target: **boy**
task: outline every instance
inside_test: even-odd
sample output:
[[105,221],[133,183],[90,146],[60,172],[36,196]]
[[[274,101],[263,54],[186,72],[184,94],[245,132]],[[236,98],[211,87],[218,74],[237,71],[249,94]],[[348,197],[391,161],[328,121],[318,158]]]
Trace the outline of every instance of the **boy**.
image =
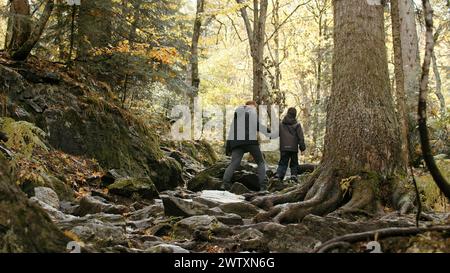
[[307,150],[306,149],[303,132],[301,124],[296,120],[297,112],[295,108],[291,107],[288,110],[287,114],[282,121],[280,125],[280,159],[277,171],[276,177],[282,182],[284,178],[289,164],[291,171],[291,179],[297,183],[298,166],[299,168],[298,157],[298,150],[303,151]]

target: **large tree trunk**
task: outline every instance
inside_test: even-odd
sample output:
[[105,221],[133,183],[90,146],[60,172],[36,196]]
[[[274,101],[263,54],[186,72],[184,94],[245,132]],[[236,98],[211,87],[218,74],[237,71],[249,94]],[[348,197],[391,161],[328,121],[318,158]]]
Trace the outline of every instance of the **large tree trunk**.
[[327,127],[325,142],[324,162],[332,162],[335,167],[343,169],[351,175],[362,171],[373,172],[387,176],[391,176],[398,167],[400,148],[400,139],[398,135],[398,127],[392,95],[390,89],[385,38],[383,9],[382,5],[368,5],[366,1],[353,0],[335,1],[334,13],[335,19],[334,39],[335,45],[334,51],[332,91],[328,110]]
[[112,14],[112,0],[82,0],[79,10],[78,23],[78,60],[85,60],[89,57],[91,49],[107,47],[111,42],[112,26],[112,22],[111,18]]
[[6,253],[55,252],[64,252],[69,240],[51,221],[49,217],[41,208],[34,204],[31,204],[29,200],[25,195],[15,184],[7,167],[9,165],[0,153],[0,252]]
[[27,40],[16,49],[14,50],[9,50],[9,53],[14,60],[24,61],[29,55],[34,47],[37,43],[42,35],[43,32],[50,17],[54,7],[54,0],[47,0],[42,14],[39,20],[34,27]]
[[334,49],[332,90],[328,107],[324,154],[321,164],[308,181],[290,193],[257,199],[253,203],[263,206],[302,200],[298,203],[278,205],[267,213],[256,218],[257,222],[271,217],[280,222],[299,222],[308,214],[324,215],[340,207],[339,212],[346,213],[353,212],[378,213],[382,202],[406,212],[412,208],[410,189],[403,184],[398,184],[398,177],[403,175],[400,163],[401,149],[398,124],[395,112],[394,104],[390,89],[385,39],[383,5],[377,4],[369,4],[365,1],[357,0],[334,0]]
[[17,50],[26,42],[29,37],[31,33],[31,23],[30,6],[27,0],[17,0],[11,2],[10,7],[10,12],[11,16],[8,20],[7,34],[5,41],[5,47],[8,52],[13,52]]
[[411,159],[414,159],[413,151],[418,142],[414,136],[417,125],[416,114],[416,107],[418,98],[419,88],[420,70],[418,44],[418,38],[416,29],[415,14],[412,0],[391,0],[391,11],[394,48],[395,73],[396,85],[397,109],[401,132],[402,150],[402,158],[405,168]]

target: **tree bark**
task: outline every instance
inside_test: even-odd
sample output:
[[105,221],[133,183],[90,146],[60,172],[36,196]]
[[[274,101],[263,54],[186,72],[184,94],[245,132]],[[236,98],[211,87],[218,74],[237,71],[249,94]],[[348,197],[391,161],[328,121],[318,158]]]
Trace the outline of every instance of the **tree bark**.
[[41,37],[44,30],[53,10],[54,6],[54,0],[47,0],[42,14],[39,20],[33,29],[27,40],[22,44],[15,50],[10,50],[9,53],[11,57],[15,60],[23,61],[28,57],[34,47]]
[[[247,33],[249,40],[253,69],[253,100],[262,105],[264,102],[268,102],[268,94],[267,86],[265,86],[264,67],[265,31],[268,7],[268,0],[253,0],[253,28],[247,12],[247,7],[243,6],[240,11],[245,24]],[[236,0],[241,5],[244,1],[242,0]]]
[[205,9],[205,0],[197,0],[197,5],[196,16],[194,24],[193,34],[191,48],[191,84],[195,89],[197,91],[200,85],[199,68],[198,44],[201,35],[202,19],[203,14]]
[[407,169],[407,165],[411,159],[414,159],[413,149],[418,143],[414,140],[415,128],[417,127],[416,112],[416,105],[418,97],[419,87],[420,71],[418,41],[416,27],[414,7],[412,0],[391,0],[391,8],[392,26],[394,49],[395,74],[396,84],[397,109],[401,132],[402,152],[402,159],[405,171]]
[[442,92],[442,82],[437,62],[437,58],[435,52],[433,52],[432,57],[433,73],[434,73],[436,85],[435,89],[436,98],[437,96],[440,106],[440,111],[441,117],[445,117],[444,116],[446,112],[446,105],[445,98]]
[[17,0],[11,2],[10,7],[10,12],[11,16],[8,20],[7,34],[5,41],[5,49],[9,52],[13,52],[17,50],[26,42],[29,37],[31,33],[31,21],[30,6],[27,0]]

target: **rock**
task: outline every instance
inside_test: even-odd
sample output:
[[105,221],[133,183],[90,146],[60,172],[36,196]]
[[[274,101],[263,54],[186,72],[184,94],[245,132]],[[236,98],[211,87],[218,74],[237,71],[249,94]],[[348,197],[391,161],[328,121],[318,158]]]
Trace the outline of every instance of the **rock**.
[[109,169],[103,177],[101,177],[101,181],[102,185],[106,187],[112,184],[117,180],[124,177],[125,176],[121,174],[119,170],[113,169],[110,170]]
[[267,252],[268,250],[267,246],[266,245],[266,241],[262,232],[256,229],[250,228],[248,229],[247,229],[243,232],[237,235],[236,238],[240,243],[240,247],[244,250],[262,252]]
[[[225,170],[229,164],[229,162],[220,162],[212,166],[197,174],[195,177],[188,181],[187,188],[192,191],[213,190],[217,190],[221,188],[222,184],[222,180]],[[232,183],[238,182],[242,184],[252,191],[259,191],[260,187],[256,173],[256,166],[247,162],[243,161],[242,165],[234,174],[232,179]]]
[[206,190],[201,192],[200,197],[199,195],[196,199],[197,201],[208,205],[209,203],[212,207],[217,206],[222,204],[233,203],[241,202],[245,201],[245,197],[231,193],[226,191]]
[[84,216],[88,214],[94,214],[102,212],[109,214],[122,214],[128,212],[129,210],[128,208],[122,205],[116,205],[108,204],[103,198],[95,196],[84,196],[80,201],[79,207],[75,210],[74,215],[80,216]]
[[218,207],[214,207],[212,208],[211,208],[206,211],[206,215],[215,216],[222,216],[226,214]]
[[71,214],[73,215],[78,207],[80,206],[72,202],[66,201],[61,201],[60,204],[60,209],[63,213],[67,214]]
[[251,218],[258,214],[260,211],[257,207],[249,203],[245,202],[238,202],[236,203],[229,203],[221,205],[220,207],[224,212],[229,213],[234,213],[241,216],[243,218]]
[[[9,163],[0,152],[0,233],[2,233],[0,237],[0,249],[12,253],[34,253],[38,252],[43,253],[64,252],[69,240],[56,226],[39,206],[30,201],[27,197],[16,185],[16,181],[11,174]],[[3,73],[1,64],[0,66],[0,76]],[[41,203],[54,210],[56,210],[43,202]],[[5,82],[10,82],[11,79]]]
[[150,229],[150,233],[155,236],[161,237],[169,235],[172,232],[173,228],[170,224],[166,223],[160,223],[154,226]]
[[69,230],[77,235],[82,241],[84,241],[95,244],[98,247],[105,247],[113,245],[126,245],[127,241],[124,230],[123,228],[107,223],[101,221],[96,219],[91,219],[81,225],[78,225]]
[[84,225],[91,221],[99,221],[103,223],[119,227],[125,230],[126,225],[126,221],[124,217],[120,215],[101,213],[91,214],[82,217],[78,217],[69,215],[71,218],[66,218],[62,220],[56,221],[59,227],[64,230],[69,230],[74,227],[80,225]]
[[161,244],[154,246],[146,250],[145,252],[150,253],[177,253],[179,254],[190,253],[189,251],[180,247],[175,245],[165,244]]
[[176,216],[187,217],[197,215],[205,214],[208,209],[208,206],[202,204],[197,202],[190,199],[183,199],[172,196],[163,196],[162,198],[164,206],[164,211],[166,216]]
[[153,226],[154,222],[154,218],[149,218],[147,219],[127,222],[127,226],[129,226],[134,229],[140,230],[144,230],[152,226]]
[[17,107],[14,111],[14,118],[18,119],[19,120],[30,120],[28,119],[32,116],[26,110],[21,107]]
[[58,196],[59,200],[63,200],[70,201],[74,199],[74,192],[71,187],[53,175],[48,173],[39,173],[42,179],[36,180],[27,180],[21,185],[21,189],[31,197],[34,193],[34,189],[37,187],[44,187],[51,188]]
[[240,194],[250,193],[250,191],[247,187],[242,184],[238,182],[234,182],[236,183],[233,183],[230,191],[235,194],[242,195]]
[[108,185],[109,192],[115,194],[127,197],[132,197],[133,194],[138,194],[141,198],[152,199],[159,197],[159,194],[155,186],[150,178],[120,178],[115,182],[109,186]]
[[66,214],[62,212],[50,205],[39,200],[35,197],[31,197],[29,201],[38,205],[49,215],[51,219],[55,221],[68,220],[76,218],[77,217]]
[[35,188],[34,189],[34,197],[39,200],[56,209],[59,209],[60,205],[60,202],[58,196],[55,191],[54,192],[51,188],[43,187],[37,187]]
[[181,220],[174,225],[173,229],[173,233],[176,238],[192,238],[195,230],[211,231],[223,225],[217,221],[216,217],[205,215],[201,215],[199,216],[194,216],[187,218]]
[[226,225],[242,225],[244,224],[241,216],[240,216],[236,214],[231,213],[224,215],[220,216],[216,216],[217,220]]
[[154,217],[158,216],[164,213],[164,208],[162,205],[156,204],[154,205],[148,206],[142,209],[132,212],[127,215],[130,220],[135,221],[143,220]]

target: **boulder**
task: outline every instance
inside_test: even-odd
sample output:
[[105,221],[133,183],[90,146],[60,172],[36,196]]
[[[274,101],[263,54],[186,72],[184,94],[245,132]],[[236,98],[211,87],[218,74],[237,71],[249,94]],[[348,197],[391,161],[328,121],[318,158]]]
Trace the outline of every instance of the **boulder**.
[[172,196],[163,196],[162,198],[164,206],[164,211],[166,216],[174,216],[189,217],[191,216],[205,214],[209,208],[205,205],[190,199],[183,199]]
[[204,215],[194,216],[187,218],[181,220],[174,225],[173,229],[173,233],[176,238],[192,238],[196,230],[206,231],[213,232],[214,230],[224,226],[224,225],[219,222],[216,217],[212,216]]
[[224,212],[229,213],[233,213],[239,215],[243,218],[251,218],[257,215],[260,211],[257,207],[247,202],[239,202],[235,203],[229,203],[221,205],[220,207]]
[[233,183],[231,188],[230,191],[231,192],[235,194],[241,195],[246,193],[250,193],[251,191],[244,185],[238,182],[234,182],[236,183]]
[[164,208],[162,205],[156,204],[155,205],[151,205],[143,208],[144,209],[137,210],[128,214],[127,216],[129,220],[135,221],[144,220],[150,218],[159,216],[163,214],[164,212]]
[[[0,252],[5,251],[12,253],[29,253],[42,252],[49,253],[65,251],[66,245],[70,240],[56,226],[47,215],[43,209],[29,200],[25,194],[18,188],[13,177],[9,163],[0,152],[0,233],[3,233],[0,237]],[[0,64],[0,72],[2,72]],[[54,208],[47,205],[50,208]]]
[[131,221],[127,222],[127,226],[128,226],[134,229],[139,230],[144,230],[154,225],[154,218],[149,218],[145,219],[136,221]]
[[217,220],[222,223],[226,225],[234,226],[235,225],[243,225],[244,223],[242,217],[236,214],[232,213],[228,213],[228,214],[216,216]]
[[54,192],[51,188],[43,187],[37,187],[35,188],[34,189],[34,197],[38,200],[58,210],[60,206],[60,202],[58,196],[55,191]]
[[[3,63],[0,67],[0,89],[4,90],[8,100],[7,115],[20,119],[24,119],[42,129],[48,136],[49,146],[68,154],[96,159],[106,169],[114,168],[122,171],[126,174],[142,177],[150,177],[160,191],[183,185],[182,173],[181,167],[178,162],[165,156],[161,150],[158,132],[144,123],[128,111],[116,105],[113,98],[107,95],[99,97],[98,93],[106,94],[103,85],[96,85],[89,81],[82,82],[86,77],[76,78],[61,78],[57,85],[51,82],[47,76],[39,76],[37,81],[22,75],[52,75],[43,67],[30,68],[28,64],[20,64],[12,69],[7,67]],[[20,109],[33,115],[18,115],[14,113],[14,109]]]
[[80,201],[80,205],[74,210],[74,215],[79,216],[84,216],[88,214],[94,214],[102,212],[110,214],[122,214],[128,212],[129,208],[125,206],[121,205],[115,205],[107,203],[105,199],[97,196],[84,196]]
[[103,177],[101,177],[101,181],[102,185],[106,187],[112,184],[117,180],[124,177],[124,175],[120,173],[120,171],[115,169],[111,169],[110,171],[109,169]]
[[133,194],[138,194],[141,198],[152,199],[159,197],[159,194],[153,182],[150,178],[146,177],[147,178],[121,178],[109,186],[108,185],[109,192],[115,194],[127,197],[132,197]]
[[[225,170],[229,164],[229,162],[223,162],[223,161],[211,166],[203,171],[199,173],[187,183],[187,188],[192,191],[213,190],[217,190],[221,188],[222,184],[222,180]],[[256,173],[256,165],[243,161],[242,165],[234,174],[232,178],[232,183],[238,182],[242,184],[249,189],[253,191],[259,191],[260,187]]]
[[195,199],[196,201],[207,205],[211,207],[219,206],[223,204],[242,202],[245,201],[245,197],[225,191],[209,190],[205,190],[201,192],[200,196],[196,197]]
[[106,223],[96,219],[91,219],[81,225],[78,225],[70,229],[70,231],[77,235],[82,241],[85,241],[93,244],[97,247],[105,247],[113,245],[126,245],[127,241],[124,229],[121,227],[116,226],[109,223]]

